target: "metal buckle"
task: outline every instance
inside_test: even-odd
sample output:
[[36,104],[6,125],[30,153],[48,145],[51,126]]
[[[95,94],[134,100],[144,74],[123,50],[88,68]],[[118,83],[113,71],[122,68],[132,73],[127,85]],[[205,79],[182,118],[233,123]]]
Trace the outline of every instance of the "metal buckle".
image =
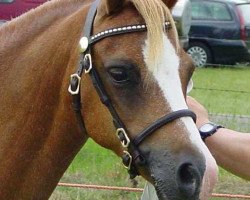
[[86,54],[84,57],[84,60],[88,59],[89,61],[89,65],[88,69],[85,69],[85,74],[87,74],[91,71],[92,67],[92,58],[90,54]]
[[78,84],[76,90],[74,91],[72,90],[71,85],[70,83],[68,90],[68,91],[71,95],[75,95],[79,93],[80,85],[81,77],[80,77],[77,73],[73,74],[70,76],[72,81],[73,78],[76,78],[78,80]]
[[[116,132],[117,137],[120,139],[121,143],[124,148],[128,148],[129,144],[130,144],[130,140],[125,131],[123,128],[118,128]],[[124,137],[124,140],[121,139],[119,135],[119,133],[122,133]]]
[[129,152],[125,151],[123,151],[124,155],[122,156],[128,156],[129,160],[128,165],[125,165],[124,162],[125,164],[124,158],[126,157],[123,157],[123,166],[127,169],[130,170],[132,162],[132,157]]

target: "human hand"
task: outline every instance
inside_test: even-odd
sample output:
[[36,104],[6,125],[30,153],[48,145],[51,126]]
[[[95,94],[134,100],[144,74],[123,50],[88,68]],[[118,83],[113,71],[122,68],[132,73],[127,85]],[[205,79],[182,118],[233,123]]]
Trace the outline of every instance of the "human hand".
[[199,103],[198,101],[193,98],[189,96],[187,96],[187,104],[189,108],[190,109],[197,115],[197,119],[196,124],[199,129],[203,124],[204,124],[208,122],[209,122],[209,116],[207,111],[204,107],[204,106]]

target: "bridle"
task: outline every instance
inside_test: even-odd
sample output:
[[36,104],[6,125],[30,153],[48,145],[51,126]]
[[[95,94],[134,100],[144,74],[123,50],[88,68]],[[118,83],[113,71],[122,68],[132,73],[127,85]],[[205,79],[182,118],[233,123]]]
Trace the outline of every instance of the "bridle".
[[[100,0],[95,0],[97,1],[93,2],[87,15],[86,21],[84,27],[84,36],[80,40],[80,58],[79,67],[76,73],[71,75],[70,85],[68,90],[72,96],[72,104],[80,127],[82,132],[87,133],[84,122],[83,117],[81,113],[81,98],[80,89],[81,77],[83,73],[91,75],[90,76],[95,89],[98,94],[101,101],[108,109],[113,119],[113,122],[116,129],[116,133],[124,149],[122,158],[124,166],[127,168],[131,179],[139,175],[137,168],[139,166],[145,165],[146,161],[144,157],[141,153],[138,147],[144,140],[144,139],[150,135],[155,131],[165,125],[179,118],[184,117],[190,117],[196,122],[196,117],[195,113],[188,109],[184,109],[176,111],[162,117],[147,127],[134,138],[132,140],[127,133],[128,132],[125,126],[113,105],[111,100],[108,95],[106,91],[98,73],[92,61],[91,52],[91,45],[93,45],[97,42],[107,37],[129,33],[145,31],[147,30],[146,24],[140,24],[121,27],[114,28],[106,30],[91,36],[93,24],[96,13]],[[165,23],[166,28],[172,28],[169,22]]]

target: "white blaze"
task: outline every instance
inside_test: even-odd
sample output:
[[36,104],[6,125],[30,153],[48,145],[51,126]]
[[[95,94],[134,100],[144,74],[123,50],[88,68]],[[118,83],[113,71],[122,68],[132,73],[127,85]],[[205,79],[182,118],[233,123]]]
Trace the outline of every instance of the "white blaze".
[[[179,72],[180,61],[177,55],[174,47],[166,35],[163,35],[163,45],[164,49],[161,55],[156,62],[158,66],[148,66],[148,68],[152,73],[162,91],[163,94],[172,111],[175,111],[188,108],[183,95]],[[189,117],[182,117],[180,120],[182,121],[189,133],[189,137],[191,142],[199,149],[199,151],[203,153],[206,158],[206,172],[204,177],[204,181],[203,187],[211,188],[206,184],[210,184],[209,183],[209,177],[214,176],[214,172],[216,169],[216,163],[214,159],[206,146],[202,140],[201,141],[200,135],[193,120]],[[149,50],[147,41],[143,52],[144,54],[145,63],[148,65],[148,54]],[[201,199],[206,199],[205,195],[203,192]],[[211,180],[210,181],[215,182]]]

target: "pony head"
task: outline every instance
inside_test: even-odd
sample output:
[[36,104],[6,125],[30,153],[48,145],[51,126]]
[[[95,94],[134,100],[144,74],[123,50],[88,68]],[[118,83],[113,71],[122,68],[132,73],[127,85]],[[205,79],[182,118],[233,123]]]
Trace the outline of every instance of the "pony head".
[[[185,100],[187,88],[194,69],[193,63],[179,45],[177,32],[169,10],[175,5],[176,1],[145,0],[132,0],[128,1],[114,0],[105,0],[99,5],[93,28],[94,38],[97,38],[109,30],[116,31],[120,29],[136,26],[143,24],[147,27],[147,31],[134,31],[124,34],[115,34],[98,41],[92,47],[93,62],[99,74],[105,88],[110,97],[113,106],[126,128],[126,137],[136,144],[136,148],[143,157],[143,163],[135,164],[136,171],[155,186],[159,199],[166,200],[185,199],[190,200],[208,198],[216,179],[216,165],[214,160],[201,138],[193,120],[190,116],[182,116],[163,124],[158,121],[168,114],[187,109],[187,105]],[[114,151],[118,155],[122,156],[125,151],[114,133],[115,131],[110,113],[101,103],[93,87],[90,79],[86,78],[84,90],[84,117],[89,135],[99,144]],[[138,133],[152,128],[153,123],[154,131],[138,143]],[[129,153],[129,162],[134,159]]]

